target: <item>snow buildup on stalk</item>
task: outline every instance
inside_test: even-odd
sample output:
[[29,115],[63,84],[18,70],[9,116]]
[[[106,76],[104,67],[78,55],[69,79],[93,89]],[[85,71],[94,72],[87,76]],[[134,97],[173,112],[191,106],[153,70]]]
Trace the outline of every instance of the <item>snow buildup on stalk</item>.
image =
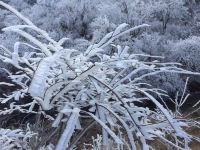
[[37,69],[30,85],[29,88],[28,92],[32,95],[30,96],[37,97],[44,97],[45,92],[47,88],[47,84],[46,82],[48,78],[48,77],[50,74],[50,68],[54,61],[54,59],[52,55],[51,57],[47,57],[42,60],[39,65]]
[[68,145],[73,134],[76,127],[77,121],[78,123],[80,109],[76,108],[74,108],[72,114],[70,116],[65,129],[59,140],[59,141],[56,147],[56,150],[66,150],[67,147],[68,149]]
[[12,54],[12,59],[14,64],[18,65],[18,58],[19,60],[18,56],[19,57],[18,53],[19,45],[21,43],[17,42],[16,42],[14,46],[14,52]]

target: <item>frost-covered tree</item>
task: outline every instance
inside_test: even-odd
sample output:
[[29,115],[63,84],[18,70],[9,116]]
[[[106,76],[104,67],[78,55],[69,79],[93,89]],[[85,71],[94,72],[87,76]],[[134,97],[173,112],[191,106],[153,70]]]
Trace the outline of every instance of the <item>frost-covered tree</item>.
[[189,14],[188,9],[185,5],[185,1],[183,0],[164,0],[166,1],[160,0],[152,0],[148,2],[147,1],[146,8],[147,6],[146,10],[147,16],[151,17],[149,18],[154,18],[162,23],[162,29],[165,34],[167,27],[168,23],[171,22],[175,23],[179,22],[186,21],[186,19],[188,19]]
[[110,1],[102,1],[101,5],[97,8],[100,10],[100,14],[99,15],[103,16],[107,16],[110,21],[115,24],[120,24],[124,22],[125,22],[131,25],[137,25],[142,23],[143,22],[144,22],[146,10],[146,5],[144,0],[133,0],[135,1],[129,0],[112,0]]

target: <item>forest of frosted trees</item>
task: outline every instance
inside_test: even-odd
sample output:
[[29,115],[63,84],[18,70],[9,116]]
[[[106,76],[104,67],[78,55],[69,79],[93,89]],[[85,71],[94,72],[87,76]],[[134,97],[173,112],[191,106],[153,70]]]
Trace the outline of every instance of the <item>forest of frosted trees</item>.
[[200,35],[200,0],[1,0],[0,5],[0,150],[137,150],[197,150],[200,145]]

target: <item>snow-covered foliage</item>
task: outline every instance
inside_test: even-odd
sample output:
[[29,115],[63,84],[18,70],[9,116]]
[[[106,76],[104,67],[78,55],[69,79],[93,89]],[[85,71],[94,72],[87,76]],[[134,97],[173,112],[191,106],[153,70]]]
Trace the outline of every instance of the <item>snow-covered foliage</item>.
[[[122,149],[125,147],[133,150],[140,149],[153,149],[150,142],[158,139],[167,145],[179,149],[189,149],[189,144],[194,138],[183,129],[189,126],[187,120],[179,118],[180,114],[176,115],[168,109],[163,98],[168,96],[166,91],[156,88],[145,82],[145,78],[161,73],[175,73],[199,75],[199,73],[195,73],[181,69],[181,64],[172,62],[167,63],[162,61],[163,57],[159,56],[153,56],[142,53],[142,54],[131,53],[131,47],[122,45],[124,37],[130,37],[130,34],[138,31],[142,32],[150,26],[145,24],[132,27],[125,22],[117,26],[110,24],[106,18],[99,18],[100,22],[103,19],[109,32],[98,42],[95,42],[103,35],[98,35],[97,40],[86,49],[81,50],[70,48],[65,48],[63,43],[67,42],[68,38],[63,38],[59,40],[55,40],[49,36],[47,32],[39,28],[15,9],[0,0],[1,5],[16,15],[24,24],[5,27],[1,31],[8,32],[13,32],[19,34],[21,40],[15,42],[13,50],[9,50],[4,46],[0,46],[3,51],[0,55],[0,59],[5,63],[12,65],[15,71],[5,70],[10,78],[10,82],[0,82],[6,86],[15,86],[16,88],[12,93],[5,95],[0,99],[1,103],[5,105],[5,109],[0,110],[0,115],[5,115],[17,112],[31,114],[39,114],[51,121],[53,128],[59,128],[63,131],[59,137],[58,143],[54,145],[57,150],[71,149],[77,146],[86,131],[92,128],[95,122],[101,127],[102,145],[106,147],[111,140],[114,148],[116,144],[118,149]],[[63,4],[66,2],[67,6],[75,8],[68,17],[74,20],[74,26],[69,26],[72,24],[64,23],[67,28],[78,28],[81,34],[88,28],[84,25],[93,17],[76,16],[77,18],[73,18],[74,12],[77,13],[91,15],[92,8],[90,6],[91,0],[87,1],[83,8],[79,7],[79,3],[84,1],[78,0],[75,4],[70,1],[63,1],[55,2],[64,12]],[[135,103],[141,104],[145,101],[151,101],[156,107],[154,110],[147,107],[141,107]],[[46,7],[53,5],[48,1],[37,1]],[[53,149],[54,146],[50,144],[49,146],[42,146],[41,149]],[[28,47],[28,51],[21,52],[22,45]],[[186,98],[182,98],[178,105],[182,105]],[[93,121],[88,126],[87,121]],[[96,22],[90,26],[97,26]],[[28,101],[22,100],[28,97]],[[103,28],[96,28],[101,31]],[[82,30],[79,26],[83,27]]]
[[0,140],[1,150],[8,150],[13,149],[17,150],[30,149],[29,145],[28,147],[28,142],[33,135],[35,134],[30,131],[27,131],[25,134],[22,130],[18,129],[13,130],[0,128]]
[[165,0],[164,4],[162,0],[158,0],[156,1],[152,1],[148,2],[151,4],[147,5],[146,5],[148,9],[146,12],[151,15],[149,16],[152,17],[156,19],[161,22],[162,22],[162,26],[163,32],[165,32],[167,27],[167,24],[172,21],[175,23],[178,22],[183,21],[187,19],[188,19],[189,13],[187,9],[189,8],[185,7],[185,3],[184,0]]
[[200,63],[199,61],[200,51],[199,53],[200,45],[200,38],[195,36],[184,40],[182,40],[174,44],[173,51],[173,55],[172,59],[173,59],[177,62],[179,62],[183,64],[186,69],[194,71],[200,71],[199,64]]

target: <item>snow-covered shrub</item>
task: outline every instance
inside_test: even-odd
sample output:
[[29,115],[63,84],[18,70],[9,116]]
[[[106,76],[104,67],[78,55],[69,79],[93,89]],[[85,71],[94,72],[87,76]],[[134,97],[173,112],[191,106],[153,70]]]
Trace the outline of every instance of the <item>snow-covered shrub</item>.
[[170,24],[166,30],[166,38],[165,36],[166,40],[168,37],[173,40],[176,41],[176,40],[185,39],[189,37],[190,35],[191,37],[191,32],[192,32],[190,27],[188,26],[183,26],[185,25],[181,26],[181,25],[179,26],[175,24]]
[[134,43],[134,47],[136,50],[137,48],[139,52],[140,51],[150,55],[152,55],[165,56],[165,55],[169,50],[169,46],[168,42],[164,36],[157,33],[153,33],[149,34],[147,33],[143,33],[143,34],[138,37],[140,38],[135,39]]
[[[98,13],[97,7],[98,7],[99,0],[72,0],[74,1],[68,0],[14,0],[10,0],[7,2],[11,5],[16,6],[16,7],[21,13],[26,14],[27,14],[30,19],[38,26],[46,31],[48,31],[49,34],[56,39],[58,39],[71,33],[73,36],[78,37],[85,37],[90,38],[91,33],[89,33],[89,25],[96,16]],[[21,21],[16,19],[16,17],[12,14],[8,14],[10,15],[2,15],[6,18],[1,22],[11,25],[20,24]],[[37,12],[38,13],[33,13],[33,12]]]
[[135,1],[129,0],[119,0],[121,1],[115,0],[112,0],[108,1],[102,1],[101,5],[98,6],[98,7],[100,14],[98,15],[103,16],[107,16],[110,22],[111,22],[118,25],[124,22],[125,22],[131,25],[137,25],[142,23],[146,19],[148,11],[148,7],[146,7],[147,2],[146,4],[145,0],[133,0]]
[[[181,40],[173,44],[172,47],[171,53],[168,57],[168,58],[166,59],[171,60],[181,63],[183,66],[183,68],[187,69],[187,70],[199,72],[200,70],[199,63],[200,63],[199,59],[200,51],[199,52],[200,46],[200,38],[195,36],[193,36],[186,39],[182,40]],[[198,84],[200,82],[200,78],[198,77],[192,77],[190,81],[191,81],[191,84],[190,84],[192,87],[193,82],[197,82]]]
[[183,91],[183,90],[185,83],[179,74],[172,73],[168,73],[162,72],[164,73],[160,73],[153,76],[149,77],[146,78],[145,81],[150,84],[154,87],[162,89],[168,92],[168,94],[172,97],[174,97],[178,91],[180,95]]
[[0,128],[0,140],[1,150],[20,150],[27,149],[27,150],[31,148],[29,147],[28,143],[30,139],[30,138],[35,134],[30,131],[27,131],[25,134],[22,130],[18,129],[13,130]]
[[172,58],[177,62],[178,62],[182,63],[185,68],[186,69],[194,71],[200,71],[199,63],[200,63],[199,57],[200,55],[200,50],[199,52],[200,46],[200,38],[195,36],[184,40],[182,40],[174,44],[174,46],[172,48]]
[[[8,32],[15,32],[27,40],[25,41],[17,41],[14,45],[14,51],[4,48],[4,53],[0,55],[0,59],[4,62],[13,65],[17,71],[13,72],[7,71],[12,82],[10,83],[0,83],[6,86],[17,85],[18,89],[14,91],[9,95],[5,95],[0,99],[2,104],[11,104],[8,107],[0,111],[1,115],[11,114],[15,111],[26,113],[40,114],[52,121],[52,127],[62,129],[62,124],[66,125],[55,148],[57,150],[61,150],[70,149],[74,147],[88,130],[91,129],[94,123],[98,123],[102,129],[102,145],[106,147],[111,140],[118,145],[118,150],[124,147],[135,150],[139,148],[146,149],[152,149],[148,141],[153,141],[158,138],[166,144],[179,149],[189,149],[188,144],[192,140],[192,136],[188,135],[182,128],[187,126],[187,120],[181,121],[169,110],[162,105],[156,97],[167,96],[167,93],[162,90],[155,88],[144,82],[144,78],[162,72],[196,74],[179,68],[180,64],[176,63],[162,63],[158,60],[162,57],[142,54],[131,54],[128,46],[120,46],[115,41],[123,36],[142,28],[146,28],[150,25],[144,24],[130,28],[128,24],[124,23],[120,25],[113,31],[107,34],[98,43],[90,45],[86,50],[81,51],[71,48],[66,50],[62,45],[68,38],[64,38],[56,41],[51,38],[48,33],[34,25],[30,20],[26,18],[16,10],[8,5],[0,1],[0,5],[5,7],[21,19],[26,24],[12,26],[4,28],[3,31]],[[141,103],[146,100],[150,100],[156,105],[157,109],[151,110],[147,107],[140,107],[133,104],[137,102]],[[29,47],[29,51],[24,53],[20,53],[20,49],[23,44]],[[153,57],[152,61],[139,61],[141,57]],[[23,98],[30,95],[29,102],[22,101]],[[112,47],[113,52],[108,52],[106,47]],[[93,122],[87,125],[85,119]],[[48,114],[49,111],[54,111],[54,114]],[[39,105],[39,110],[34,107]],[[80,131],[78,135],[76,131]],[[33,34],[30,30],[35,32]]]
[[[39,0],[37,4],[35,5],[30,9],[26,11],[25,12],[29,11],[31,15],[28,17],[33,18],[33,22],[35,22],[39,23],[40,27],[44,29],[49,31],[52,35],[58,38],[65,36],[70,33],[73,33],[74,36],[79,37],[81,36],[84,37],[88,36],[89,29],[89,25],[98,13],[96,7],[97,4],[98,6],[98,0],[72,0],[74,1],[68,0],[55,0],[51,1],[43,0]],[[39,12],[36,14],[30,12],[35,12],[35,11]],[[58,33],[54,33],[56,28]]]
[[95,43],[99,41],[104,37],[104,35],[112,31],[113,31],[114,28],[116,28],[116,25],[110,22],[106,16],[102,17],[99,17],[94,19],[94,20],[90,25],[90,27],[92,31],[91,31],[93,35],[93,39],[92,37],[93,42],[95,42]]

